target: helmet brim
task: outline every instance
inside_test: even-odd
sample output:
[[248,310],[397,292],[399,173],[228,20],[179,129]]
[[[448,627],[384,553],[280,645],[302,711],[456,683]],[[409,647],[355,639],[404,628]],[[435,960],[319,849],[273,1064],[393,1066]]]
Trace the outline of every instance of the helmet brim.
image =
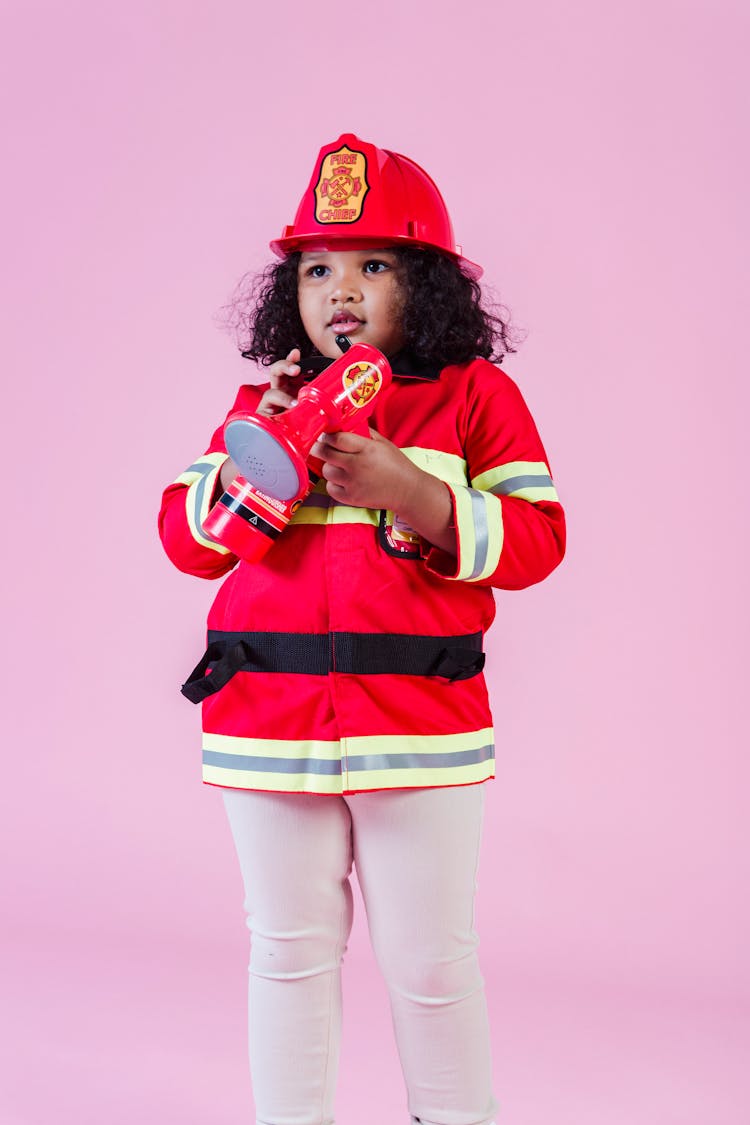
[[332,252],[339,250],[356,250],[397,246],[413,247],[433,250],[454,260],[467,275],[477,281],[483,274],[484,268],[457,252],[451,252],[440,246],[418,241],[411,237],[390,236],[379,238],[375,236],[346,238],[321,232],[279,238],[270,242],[270,249],[278,257],[285,258],[295,251],[314,251]]

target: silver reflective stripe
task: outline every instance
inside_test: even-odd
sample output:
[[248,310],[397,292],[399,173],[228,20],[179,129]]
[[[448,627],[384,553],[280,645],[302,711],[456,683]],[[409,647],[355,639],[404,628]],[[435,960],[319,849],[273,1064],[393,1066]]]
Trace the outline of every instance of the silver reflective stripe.
[[486,564],[489,540],[486,502],[482,493],[474,489],[469,489],[472,505],[472,514],[475,537],[475,551],[474,566],[470,575],[468,576],[469,580],[476,578],[481,574]]
[[346,765],[349,772],[388,769],[401,769],[438,768],[477,764],[494,758],[494,746],[490,744],[469,750],[441,753],[371,754],[346,756]]
[[229,754],[217,751],[203,750],[203,764],[224,768],[260,772],[274,772],[290,774],[300,773],[341,775],[341,764],[339,760],[282,758]]
[[336,502],[326,493],[321,493],[311,492],[304,502],[304,507],[325,508],[333,506]]
[[194,508],[196,527],[201,528],[201,514],[204,495],[206,488],[207,479],[214,467],[205,473],[197,484],[195,495],[195,506]]
[[[494,745],[488,744],[474,749],[444,753],[369,754],[360,755],[346,754],[346,765],[349,772],[356,772],[387,769],[417,769],[444,768],[477,764],[494,759]],[[203,764],[222,768],[260,772],[275,772],[289,774],[305,773],[323,775],[341,775],[341,764],[339,760],[282,758],[231,754],[215,751],[203,750]]]
[[217,466],[210,462],[203,462],[199,461],[189,466],[185,471],[185,473],[194,472],[199,472],[205,476],[216,468]]
[[534,475],[529,474],[509,478],[491,487],[489,491],[496,495],[506,495],[524,488],[531,488],[554,487],[552,479],[548,474]]
[[207,479],[213,473],[217,466],[209,462],[199,462],[190,465],[186,472],[198,472],[202,474],[200,481],[194,483],[196,486],[194,496],[194,510],[196,526],[200,529],[201,525],[200,514],[201,514]]

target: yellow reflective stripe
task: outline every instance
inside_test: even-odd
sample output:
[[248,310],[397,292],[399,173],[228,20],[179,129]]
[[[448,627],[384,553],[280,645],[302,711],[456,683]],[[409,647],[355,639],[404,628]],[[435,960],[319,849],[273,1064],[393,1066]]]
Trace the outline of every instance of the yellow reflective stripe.
[[494,732],[491,726],[474,731],[437,735],[378,735],[345,737],[344,741],[347,754],[404,754],[437,753],[445,754],[470,750],[493,742]]
[[378,522],[378,514],[372,510],[340,504],[332,499],[327,493],[324,480],[320,480],[289,522],[294,525],[318,525],[350,523],[371,525],[376,526]]
[[315,793],[329,795],[339,795],[344,791],[341,776],[327,777],[310,774],[283,774],[265,771],[260,772],[244,769],[228,769],[204,764],[202,776],[204,782],[230,788],[251,789],[281,792]]
[[227,453],[211,453],[201,457],[176,479],[174,483],[188,485],[185,497],[187,523],[193,538],[202,546],[222,555],[231,554],[229,550],[203,534],[202,524],[208,513],[218,474],[228,457]]
[[486,537],[486,542],[483,555],[478,552],[473,573],[467,581],[481,581],[491,576],[498,566],[503,545],[504,537],[504,527],[501,501],[491,494],[473,490],[476,509],[476,497],[480,497],[485,509],[484,516],[484,533]]
[[354,790],[432,786],[475,783],[494,777],[494,750],[492,727],[454,735],[407,735],[347,737],[340,741],[255,739],[206,733],[204,737],[203,781],[218,785],[266,790],[334,794]]
[[503,530],[502,507],[498,498],[488,493],[466,487],[461,488],[451,487],[455,499],[456,529],[458,552],[458,571],[452,578],[463,581],[480,581],[490,576],[498,565],[503,543]]
[[[379,511],[346,505],[332,501],[328,496],[323,482],[319,482],[291,520],[292,525],[362,524],[376,527],[379,522]],[[467,481],[465,460],[455,455],[428,448],[418,447],[405,447],[401,451],[418,467],[447,482],[465,485]]]
[[311,758],[333,761],[341,760],[341,743],[337,740],[301,740],[261,739],[248,737],[224,735],[218,733],[204,732],[202,748],[234,755],[255,755],[262,757],[270,754],[275,757],[292,759]]
[[342,524],[368,524],[373,526],[377,526],[379,519],[379,514],[375,510],[344,505],[339,504],[334,506],[330,509],[330,522],[335,525]]
[[332,505],[328,507],[314,507],[303,504],[290,522],[291,525],[361,524],[377,526],[378,516],[376,512],[370,509],[358,508],[345,505]]
[[343,789],[341,770],[341,745],[339,741],[261,739],[203,733],[203,780],[215,784],[249,788],[296,792],[341,793]]
[[355,772],[348,773],[348,788],[352,790],[411,788],[425,788],[477,783],[495,777],[495,762],[493,758],[475,765],[460,766],[456,765],[440,769],[379,770]]
[[316,485],[292,518],[289,526],[304,524],[326,525],[329,521],[329,513],[332,502],[327,493],[324,480],[321,479]]
[[317,525],[324,525],[328,523],[328,515],[329,509],[325,508],[316,508],[308,507],[303,504],[297,511],[290,522],[289,526],[306,525],[314,524]]
[[472,573],[474,568],[475,554],[474,519],[470,491],[467,487],[452,489],[455,502],[455,517],[458,552],[458,571],[454,577],[458,580],[466,580]]
[[519,461],[509,463],[489,469],[473,478],[471,482],[472,486],[478,489],[500,495],[514,496],[532,502],[543,500],[560,502],[547,465],[543,462],[533,462]]
[[467,484],[466,462],[462,457],[442,451],[425,447],[406,447],[401,450],[416,466],[448,483]]
[[181,484],[190,485],[203,478],[209,472],[214,469],[219,468],[224,464],[228,457],[226,453],[217,452],[205,454],[198,459],[174,480],[173,484]]

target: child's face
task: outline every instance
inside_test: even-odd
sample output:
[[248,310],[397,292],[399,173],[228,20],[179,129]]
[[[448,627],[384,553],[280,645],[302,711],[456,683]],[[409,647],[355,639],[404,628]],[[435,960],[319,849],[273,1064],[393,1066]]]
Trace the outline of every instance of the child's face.
[[336,359],[342,354],[334,338],[341,333],[351,338],[352,342],[363,342],[373,345],[387,355],[396,353],[405,343],[402,326],[403,293],[400,281],[397,255],[388,249],[338,251],[311,251],[302,253],[298,273],[298,304],[303,325],[309,338],[322,355]]

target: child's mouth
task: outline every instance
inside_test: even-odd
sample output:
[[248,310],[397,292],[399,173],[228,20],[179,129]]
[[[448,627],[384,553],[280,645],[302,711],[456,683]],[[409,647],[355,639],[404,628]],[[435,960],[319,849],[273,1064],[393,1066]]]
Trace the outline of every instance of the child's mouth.
[[337,314],[328,325],[334,330],[337,335],[342,334],[349,334],[362,327],[363,322],[352,315],[342,314]]

